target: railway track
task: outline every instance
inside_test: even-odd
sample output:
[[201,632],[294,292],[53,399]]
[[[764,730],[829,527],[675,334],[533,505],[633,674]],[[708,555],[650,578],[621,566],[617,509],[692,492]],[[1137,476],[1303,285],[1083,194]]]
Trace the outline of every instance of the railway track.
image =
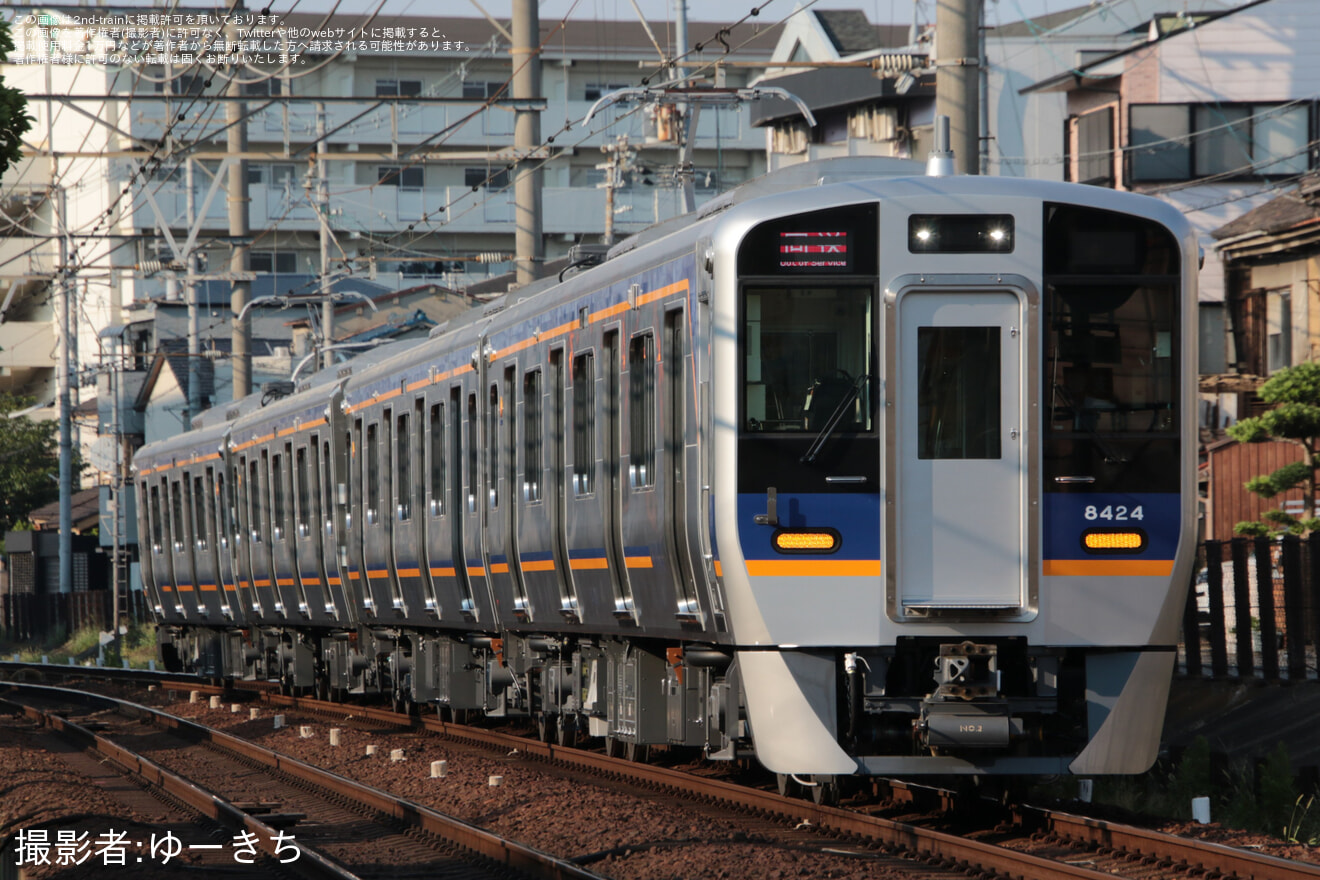
[[[811,851],[896,865],[903,862],[920,877],[920,871],[948,871],[1049,880],[1060,878],[1140,877],[1144,880],[1181,878],[1194,874],[1260,880],[1319,880],[1320,867],[1212,843],[1188,839],[1062,812],[1018,806],[1006,811],[990,806],[973,811],[975,820],[966,822],[968,811],[952,830],[930,826],[948,823],[937,814],[918,823],[871,815],[865,809],[840,809],[789,798],[770,792],[659,766],[624,761],[598,752],[560,746],[502,732],[449,723],[434,717],[410,718],[379,707],[351,706],[353,720],[377,731],[390,728],[431,733],[444,740],[542,765],[547,772],[600,785],[643,788],[656,797],[686,802],[691,809],[728,817],[731,810],[745,818],[751,839],[798,852]],[[264,693],[261,700],[301,716],[345,719],[346,706]],[[564,854],[578,864],[593,864],[629,854],[636,846]],[[920,788],[893,784],[890,802],[922,801]],[[181,681],[168,686],[208,694],[220,690]]]
[[36,685],[10,685],[17,692],[6,699],[29,717],[109,760],[149,786],[153,786],[238,835],[249,834],[257,848],[300,875],[319,878],[492,877],[578,878],[592,880],[599,875],[408,801],[321,770],[262,747],[151,708],[108,697],[94,697],[114,707],[114,712],[97,712],[91,722],[79,723],[62,716],[70,692]]

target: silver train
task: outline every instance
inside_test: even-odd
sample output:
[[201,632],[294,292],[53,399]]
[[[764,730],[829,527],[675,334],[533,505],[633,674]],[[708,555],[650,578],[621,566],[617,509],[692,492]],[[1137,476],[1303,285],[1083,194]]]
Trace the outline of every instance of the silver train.
[[890,176],[886,160],[834,160],[774,174],[616,245],[598,265],[529,286],[435,329],[427,340],[366,355],[307,380],[286,398],[207,413],[189,433],[143,447],[135,457],[144,574],[169,664],[217,677],[279,679],[289,691],[384,695],[399,707],[532,718],[546,738],[605,737],[611,749],[639,758],[653,745],[699,747],[713,760],[755,756],[767,769],[826,791],[843,776],[877,774],[1141,773],[1155,759],[1193,556],[1197,244],[1181,214],[1157,200],[1098,188],[1016,179]]

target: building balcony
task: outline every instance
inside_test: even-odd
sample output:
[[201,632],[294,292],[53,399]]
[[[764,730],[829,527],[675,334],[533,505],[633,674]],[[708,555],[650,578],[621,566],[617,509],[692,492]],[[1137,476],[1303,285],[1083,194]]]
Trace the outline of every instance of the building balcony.
[[48,321],[7,321],[0,325],[0,371],[7,369],[12,371],[55,368],[55,323]]
[[[513,234],[515,214],[513,189],[476,191],[460,186],[415,188],[342,184],[330,187],[330,223],[337,234],[367,233],[391,234],[430,217],[423,228],[442,232]],[[548,187],[543,190],[543,229],[546,234],[602,234],[605,226],[605,191],[594,187]],[[320,223],[302,187],[254,185],[250,187],[250,226],[255,230],[276,226],[285,231],[317,231]],[[615,235],[637,231],[681,213],[682,192],[670,187],[636,187],[615,192]],[[186,227],[186,187],[170,183],[156,191],[155,199],[170,226],[179,229]],[[204,229],[219,233],[228,227],[226,202],[217,196],[208,208]],[[143,228],[155,227],[155,218],[150,206],[142,202],[137,208],[133,225]],[[698,205],[715,194],[711,191],[698,191]],[[200,207],[204,193],[200,187],[194,202]]]
[[[30,280],[48,279],[54,276],[58,259],[58,247],[55,241],[17,235],[10,237],[0,237],[0,290],[4,289],[8,281],[19,278],[26,278]],[[0,302],[3,302],[4,295],[0,292]]]
[[[365,101],[326,104],[326,128],[332,149],[359,149],[369,152],[389,152],[394,139],[404,147],[427,140],[435,151],[496,148],[512,145],[515,112],[497,106],[483,111],[479,101],[448,104],[398,104],[379,107]],[[635,104],[602,108],[584,130],[580,123],[595,102],[551,100],[540,116],[543,139],[570,121],[573,126],[556,138],[554,147],[593,151],[619,134],[628,134],[638,147],[647,143],[646,113]],[[284,142],[302,146],[316,141],[316,106],[310,99],[275,104],[255,114],[248,122],[248,137],[251,144]],[[698,116],[696,148],[763,151],[765,144],[764,130],[752,127],[748,107],[705,107]],[[142,102],[130,118],[132,135],[150,142],[159,140],[167,125],[164,102]],[[189,121],[191,138],[199,139],[220,133],[226,124],[224,114],[195,111],[197,117]]]

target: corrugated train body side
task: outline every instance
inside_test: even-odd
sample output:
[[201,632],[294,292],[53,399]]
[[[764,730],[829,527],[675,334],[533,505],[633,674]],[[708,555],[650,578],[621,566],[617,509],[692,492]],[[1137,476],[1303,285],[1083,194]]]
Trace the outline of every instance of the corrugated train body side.
[[136,457],[145,575],[170,663],[218,677],[279,679],[289,690],[383,695],[399,706],[528,718],[561,742],[592,734],[636,756],[652,745],[690,745],[722,760],[752,754],[784,780],[812,778],[823,797],[839,776],[880,773],[1022,774],[1136,772],[1154,759],[1192,556],[1196,245],[1184,220],[1158,201],[1088,187],[976,178],[884,178],[884,165],[808,166],[814,186],[761,185],[617,247],[602,266],[527,288],[437,329],[428,340],[323,371],[285,399],[214,415],[195,431],[143,448]]
[[[709,273],[699,271],[699,229],[689,228],[658,246],[643,248],[535,294],[516,294],[441,328],[431,339],[384,358],[360,357],[330,375],[320,374],[288,398],[138,451],[134,462],[143,496],[142,526],[153,538],[146,578],[166,640],[163,652],[183,666],[222,678],[277,678],[290,690],[313,689],[329,697],[380,692],[401,707],[436,704],[450,711],[533,716],[547,736],[603,735],[633,753],[655,743],[679,742],[732,758],[741,726],[730,633],[715,568],[709,489],[711,412],[698,401],[710,398]],[[176,602],[208,566],[218,567],[215,609]]]

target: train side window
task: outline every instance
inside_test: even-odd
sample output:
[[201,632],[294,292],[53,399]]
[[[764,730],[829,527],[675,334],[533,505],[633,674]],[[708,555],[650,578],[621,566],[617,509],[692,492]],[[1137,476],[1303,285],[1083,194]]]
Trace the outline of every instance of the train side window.
[[183,514],[185,530],[179,537],[179,541],[183,549],[187,547],[192,537],[197,534],[197,526],[195,518],[194,494],[190,477],[185,473],[181,479],[183,495]]
[[308,463],[306,447],[298,447],[295,453],[295,492],[297,503],[297,509],[296,513],[298,537],[306,537],[309,531],[310,497],[308,481]]
[[355,419],[352,435],[348,437],[346,447],[349,452],[348,463],[348,478],[346,486],[346,534],[340,539],[346,542],[352,535],[354,518],[358,515],[357,511],[363,504],[362,498],[363,486],[363,467],[361,459],[363,452],[363,419]]
[[320,452],[320,443],[318,435],[312,435],[309,441],[308,452],[308,492],[310,509],[306,518],[308,534],[315,530],[315,525],[323,520],[322,504],[323,492],[321,481],[322,474]]
[[489,507],[495,510],[498,506],[498,482],[500,455],[499,455],[502,439],[499,432],[501,403],[498,384],[491,384],[489,392],[488,424],[486,439],[488,456],[486,477],[487,479]]
[[630,455],[629,471],[630,485],[635,488],[653,485],[656,441],[655,426],[655,350],[653,333],[636,336],[631,342],[629,356],[629,433]]
[[397,417],[395,466],[397,517],[400,522],[411,520],[412,491],[411,462],[412,458],[409,447],[409,418],[407,413],[400,413]]
[[367,481],[366,490],[366,520],[368,524],[375,523],[378,516],[380,492],[379,463],[379,423],[372,422],[367,425],[366,434],[365,464]]
[[327,537],[332,536],[335,532],[334,502],[335,487],[333,470],[331,444],[329,440],[324,440],[321,449],[322,453],[321,462],[321,510],[324,532]]
[[[192,498],[194,514],[194,541],[198,550],[205,552],[208,548],[208,534],[213,523],[208,520],[206,513],[206,503],[208,498],[203,477],[199,475],[193,479],[193,489]],[[210,473],[209,467],[206,473]]]
[[278,453],[271,457],[271,469],[270,473],[272,497],[272,520],[273,540],[280,541],[285,539],[283,524],[285,516],[286,507],[284,469],[285,456]]
[[469,512],[476,512],[477,486],[477,394],[469,394],[467,406],[467,457],[468,499]]
[[588,495],[594,491],[595,455],[595,377],[594,356],[589,352],[574,357],[572,373],[573,393],[573,487],[576,495]]
[[226,515],[225,500],[225,483],[223,470],[215,471],[208,469],[208,480],[211,490],[208,494],[208,509],[213,531],[218,540],[218,547],[227,547],[228,529],[228,519]]
[[159,555],[163,553],[163,540],[162,516],[159,486],[152,484],[150,488],[150,514],[153,552]]
[[259,477],[262,481],[255,487],[261,513],[260,522],[260,532],[263,540],[270,542],[272,538],[272,531],[278,531],[274,513],[272,507],[272,475],[271,458],[267,449],[261,452]]
[[539,368],[525,374],[523,391],[524,405],[524,499],[530,503],[539,502],[541,498],[541,482],[543,470],[542,451],[543,447],[542,426],[542,394],[541,390],[542,374]]
[[260,496],[260,479],[259,462],[255,457],[248,461],[249,474],[248,472],[247,496],[248,502],[250,539],[253,544],[258,544],[262,542],[262,522]]
[[381,433],[380,442],[382,482],[380,488],[381,493],[376,503],[376,510],[385,514],[387,519],[392,497],[392,483],[394,476],[394,467],[393,424],[392,410],[385,409],[380,426]]
[[180,484],[179,480],[172,480],[170,484],[171,516],[171,527],[172,531],[171,538],[173,549],[176,553],[184,551],[183,534],[183,509]]
[[442,515],[444,508],[445,465],[444,426],[444,404],[436,403],[430,407],[429,426],[430,430],[429,445],[430,511],[432,516]]
[[503,402],[509,409],[500,442],[505,451],[505,470],[503,474],[504,486],[510,504],[513,504],[514,490],[517,480],[517,434],[516,375],[516,366],[508,366],[504,372]]

